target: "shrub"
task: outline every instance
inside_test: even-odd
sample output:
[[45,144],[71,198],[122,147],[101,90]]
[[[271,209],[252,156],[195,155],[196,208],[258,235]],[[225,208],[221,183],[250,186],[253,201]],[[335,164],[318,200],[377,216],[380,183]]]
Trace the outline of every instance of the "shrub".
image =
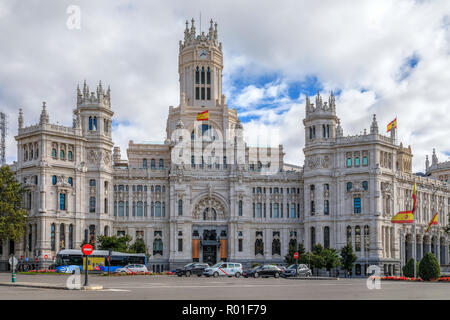
[[420,262],[420,269],[419,274],[422,279],[426,281],[428,281],[431,279],[439,279],[440,273],[440,268],[439,263],[437,259],[434,255],[433,253],[429,252],[424,256]]
[[[410,278],[414,277],[414,259],[410,259],[403,267],[403,275]],[[417,261],[416,266],[416,275],[419,275],[419,264]]]

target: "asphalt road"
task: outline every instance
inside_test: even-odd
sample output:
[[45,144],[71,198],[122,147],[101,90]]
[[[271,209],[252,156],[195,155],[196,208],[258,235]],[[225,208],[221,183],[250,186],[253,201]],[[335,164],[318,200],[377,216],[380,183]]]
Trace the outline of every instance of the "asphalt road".
[[[252,300],[267,299],[272,300],[325,299],[329,300],[340,299],[362,300],[369,299],[393,300],[400,299],[450,299],[450,283],[421,283],[382,281],[380,289],[369,290],[366,285],[366,279],[312,280],[289,280],[281,278],[253,279],[220,277],[220,278],[161,276],[137,276],[107,277],[91,275],[88,283],[103,285],[104,290],[98,291],[89,291],[25,288],[0,286],[0,300],[27,299],[33,300],[54,299],[61,300],[94,299],[169,300],[187,299],[192,300],[214,300],[219,299],[230,300]],[[58,284],[65,284],[69,275],[25,275],[17,274],[16,282],[28,282]],[[0,273],[0,282],[12,281],[10,274]],[[83,276],[80,284],[84,283]]]

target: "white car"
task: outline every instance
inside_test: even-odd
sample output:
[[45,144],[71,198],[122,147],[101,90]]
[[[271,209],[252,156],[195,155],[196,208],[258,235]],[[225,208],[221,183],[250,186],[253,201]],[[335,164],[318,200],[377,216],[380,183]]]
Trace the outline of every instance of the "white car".
[[215,277],[222,276],[226,276],[230,277],[234,276],[238,278],[242,275],[243,271],[243,267],[242,264],[238,263],[228,262],[220,262],[215,265],[211,267],[205,268],[203,274],[208,277],[211,276]]
[[118,269],[114,272],[119,273],[129,273],[144,272],[148,272],[148,270],[146,266],[141,264],[130,264]]

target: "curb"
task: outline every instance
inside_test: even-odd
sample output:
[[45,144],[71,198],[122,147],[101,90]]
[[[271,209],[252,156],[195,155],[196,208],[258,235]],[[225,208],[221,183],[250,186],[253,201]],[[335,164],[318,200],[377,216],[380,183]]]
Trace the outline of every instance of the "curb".
[[329,277],[288,277],[284,279],[297,280],[338,280],[341,278]]
[[23,283],[18,283],[0,282],[0,286],[19,287],[40,288],[48,289],[69,290],[91,290],[89,291],[98,290],[103,290],[103,286],[99,285],[81,286],[80,289],[70,289],[65,286],[58,285],[54,285],[42,283],[43,284],[31,283],[27,283],[21,282]]

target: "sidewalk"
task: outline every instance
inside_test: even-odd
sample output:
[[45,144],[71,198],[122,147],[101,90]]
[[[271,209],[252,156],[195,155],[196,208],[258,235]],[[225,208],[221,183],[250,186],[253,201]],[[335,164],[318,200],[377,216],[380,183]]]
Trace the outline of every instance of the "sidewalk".
[[[21,282],[14,282],[16,283],[8,282],[0,282],[0,286],[20,287],[39,288],[53,289],[66,290],[72,290],[63,285],[59,285],[44,283]],[[103,290],[103,286],[99,285],[90,285],[86,287],[81,285],[80,289],[73,289],[76,290]]]

